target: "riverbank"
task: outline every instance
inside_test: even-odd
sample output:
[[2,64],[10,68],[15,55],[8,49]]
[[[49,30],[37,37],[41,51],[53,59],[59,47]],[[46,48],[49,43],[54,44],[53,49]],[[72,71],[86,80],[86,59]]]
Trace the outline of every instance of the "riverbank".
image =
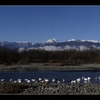
[[3,83],[5,84],[0,84],[0,94],[3,95],[100,95],[100,84],[71,84],[57,83],[53,84],[55,83],[38,83],[30,84],[14,83]]
[[100,71],[100,64],[86,64],[76,65],[72,66],[72,65],[67,66],[63,66],[58,63],[31,63],[33,64],[21,65],[8,65],[10,66],[4,65],[0,65],[0,71],[44,71],[42,70],[47,71]]

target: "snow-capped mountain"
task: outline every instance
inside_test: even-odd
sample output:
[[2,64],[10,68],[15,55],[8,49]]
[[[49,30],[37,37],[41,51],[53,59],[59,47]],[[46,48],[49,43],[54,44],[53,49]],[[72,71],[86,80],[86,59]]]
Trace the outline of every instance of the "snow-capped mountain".
[[0,41],[0,46],[6,47],[12,49],[18,48],[16,49],[23,47],[24,48],[28,48],[32,46],[32,43],[30,42],[12,42],[4,41]]
[[15,49],[15,48],[19,50],[20,51],[26,50],[37,49],[41,49],[51,51],[57,51],[68,50],[72,49],[81,50],[85,50],[89,49],[93,47],[94,48],[100,49],[100,42],[96,40],[82,40],[76,39],[78,40],[74,39],[68,40],[64,42],[59,42],[57,39],[53,38],[54,39],[49,39],[45,42],[38,43],[37,41],[37,43],[25,42],[12,42],[4,41],[0,41],[0,47],[6,47],[11,49]]
[[59,43],[59,41],[57,39],[53,38],[54,39],[50,39],[45,42],[46,43]]

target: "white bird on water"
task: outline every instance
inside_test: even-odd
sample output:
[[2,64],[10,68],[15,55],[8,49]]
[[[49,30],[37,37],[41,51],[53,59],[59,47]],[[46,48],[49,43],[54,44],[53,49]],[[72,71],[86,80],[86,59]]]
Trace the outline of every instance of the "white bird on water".
[[22,82],[21,79],[17,79],[17,82],[20,83]]
[[85,78],[87,77],[83,77],[81,78],[85,81],[88,81],[92,78],[90,77],[89,77]]
[[62,79],[62,82],[65,82],[65,79]]
[[55,78],[52,78],[52,82],[54,83],[55,82]]
[[31,79],[32,82],[36,82],[36,79]]
[[1,79],[1,82],[4,82],[5,79]]
[[81,78],[77,78],[76,81],[79,83],[81,80]]
[[42,78],[39,77],[38,80],[41,81],[42,81]]
[[76,80],[72,80],[71,83],[76,83]]
[[32,82],[28,79],[23,79],[28,83]]
[[45,82],[49,82],[49,79],[45,78],[44,79]]

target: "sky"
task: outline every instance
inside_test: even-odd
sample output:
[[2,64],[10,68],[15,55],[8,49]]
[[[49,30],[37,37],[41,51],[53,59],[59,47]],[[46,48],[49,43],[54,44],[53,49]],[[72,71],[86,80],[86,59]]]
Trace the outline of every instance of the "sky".
[[96,40],[100,41],[100,6],[88,5],[46,5],[5,5],[1,5],[0,8],[0,40],[5,41],[13,42],[16,41],[22,41],[22,42],[26,41],[34,43],[35,42],[44,42],[48,40],[49,39],[56,38],[58,41],[63,42],[64,42],[71,39],[90,40]]

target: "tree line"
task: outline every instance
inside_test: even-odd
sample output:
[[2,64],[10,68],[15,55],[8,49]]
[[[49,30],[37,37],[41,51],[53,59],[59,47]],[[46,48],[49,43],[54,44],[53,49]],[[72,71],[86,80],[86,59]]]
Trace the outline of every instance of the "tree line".
[[21,52],[17,52],[19,51],[16,49],[10,49],[3,47],[1,47],[0,50],[0,64],[8,65],[17,64],[23,64],[38,63],[60,63],[62,66],[67,65],[71,65],[86,64],[91,64],[96,63],[94,64],[98,63],[99,65],[100,61],[100,50],[98,49],[92,48],[89,50],[79,51],[75,50],[71,50],[57,51],[53,51],[37,50],[28,50],[30,51],[25,50]]

